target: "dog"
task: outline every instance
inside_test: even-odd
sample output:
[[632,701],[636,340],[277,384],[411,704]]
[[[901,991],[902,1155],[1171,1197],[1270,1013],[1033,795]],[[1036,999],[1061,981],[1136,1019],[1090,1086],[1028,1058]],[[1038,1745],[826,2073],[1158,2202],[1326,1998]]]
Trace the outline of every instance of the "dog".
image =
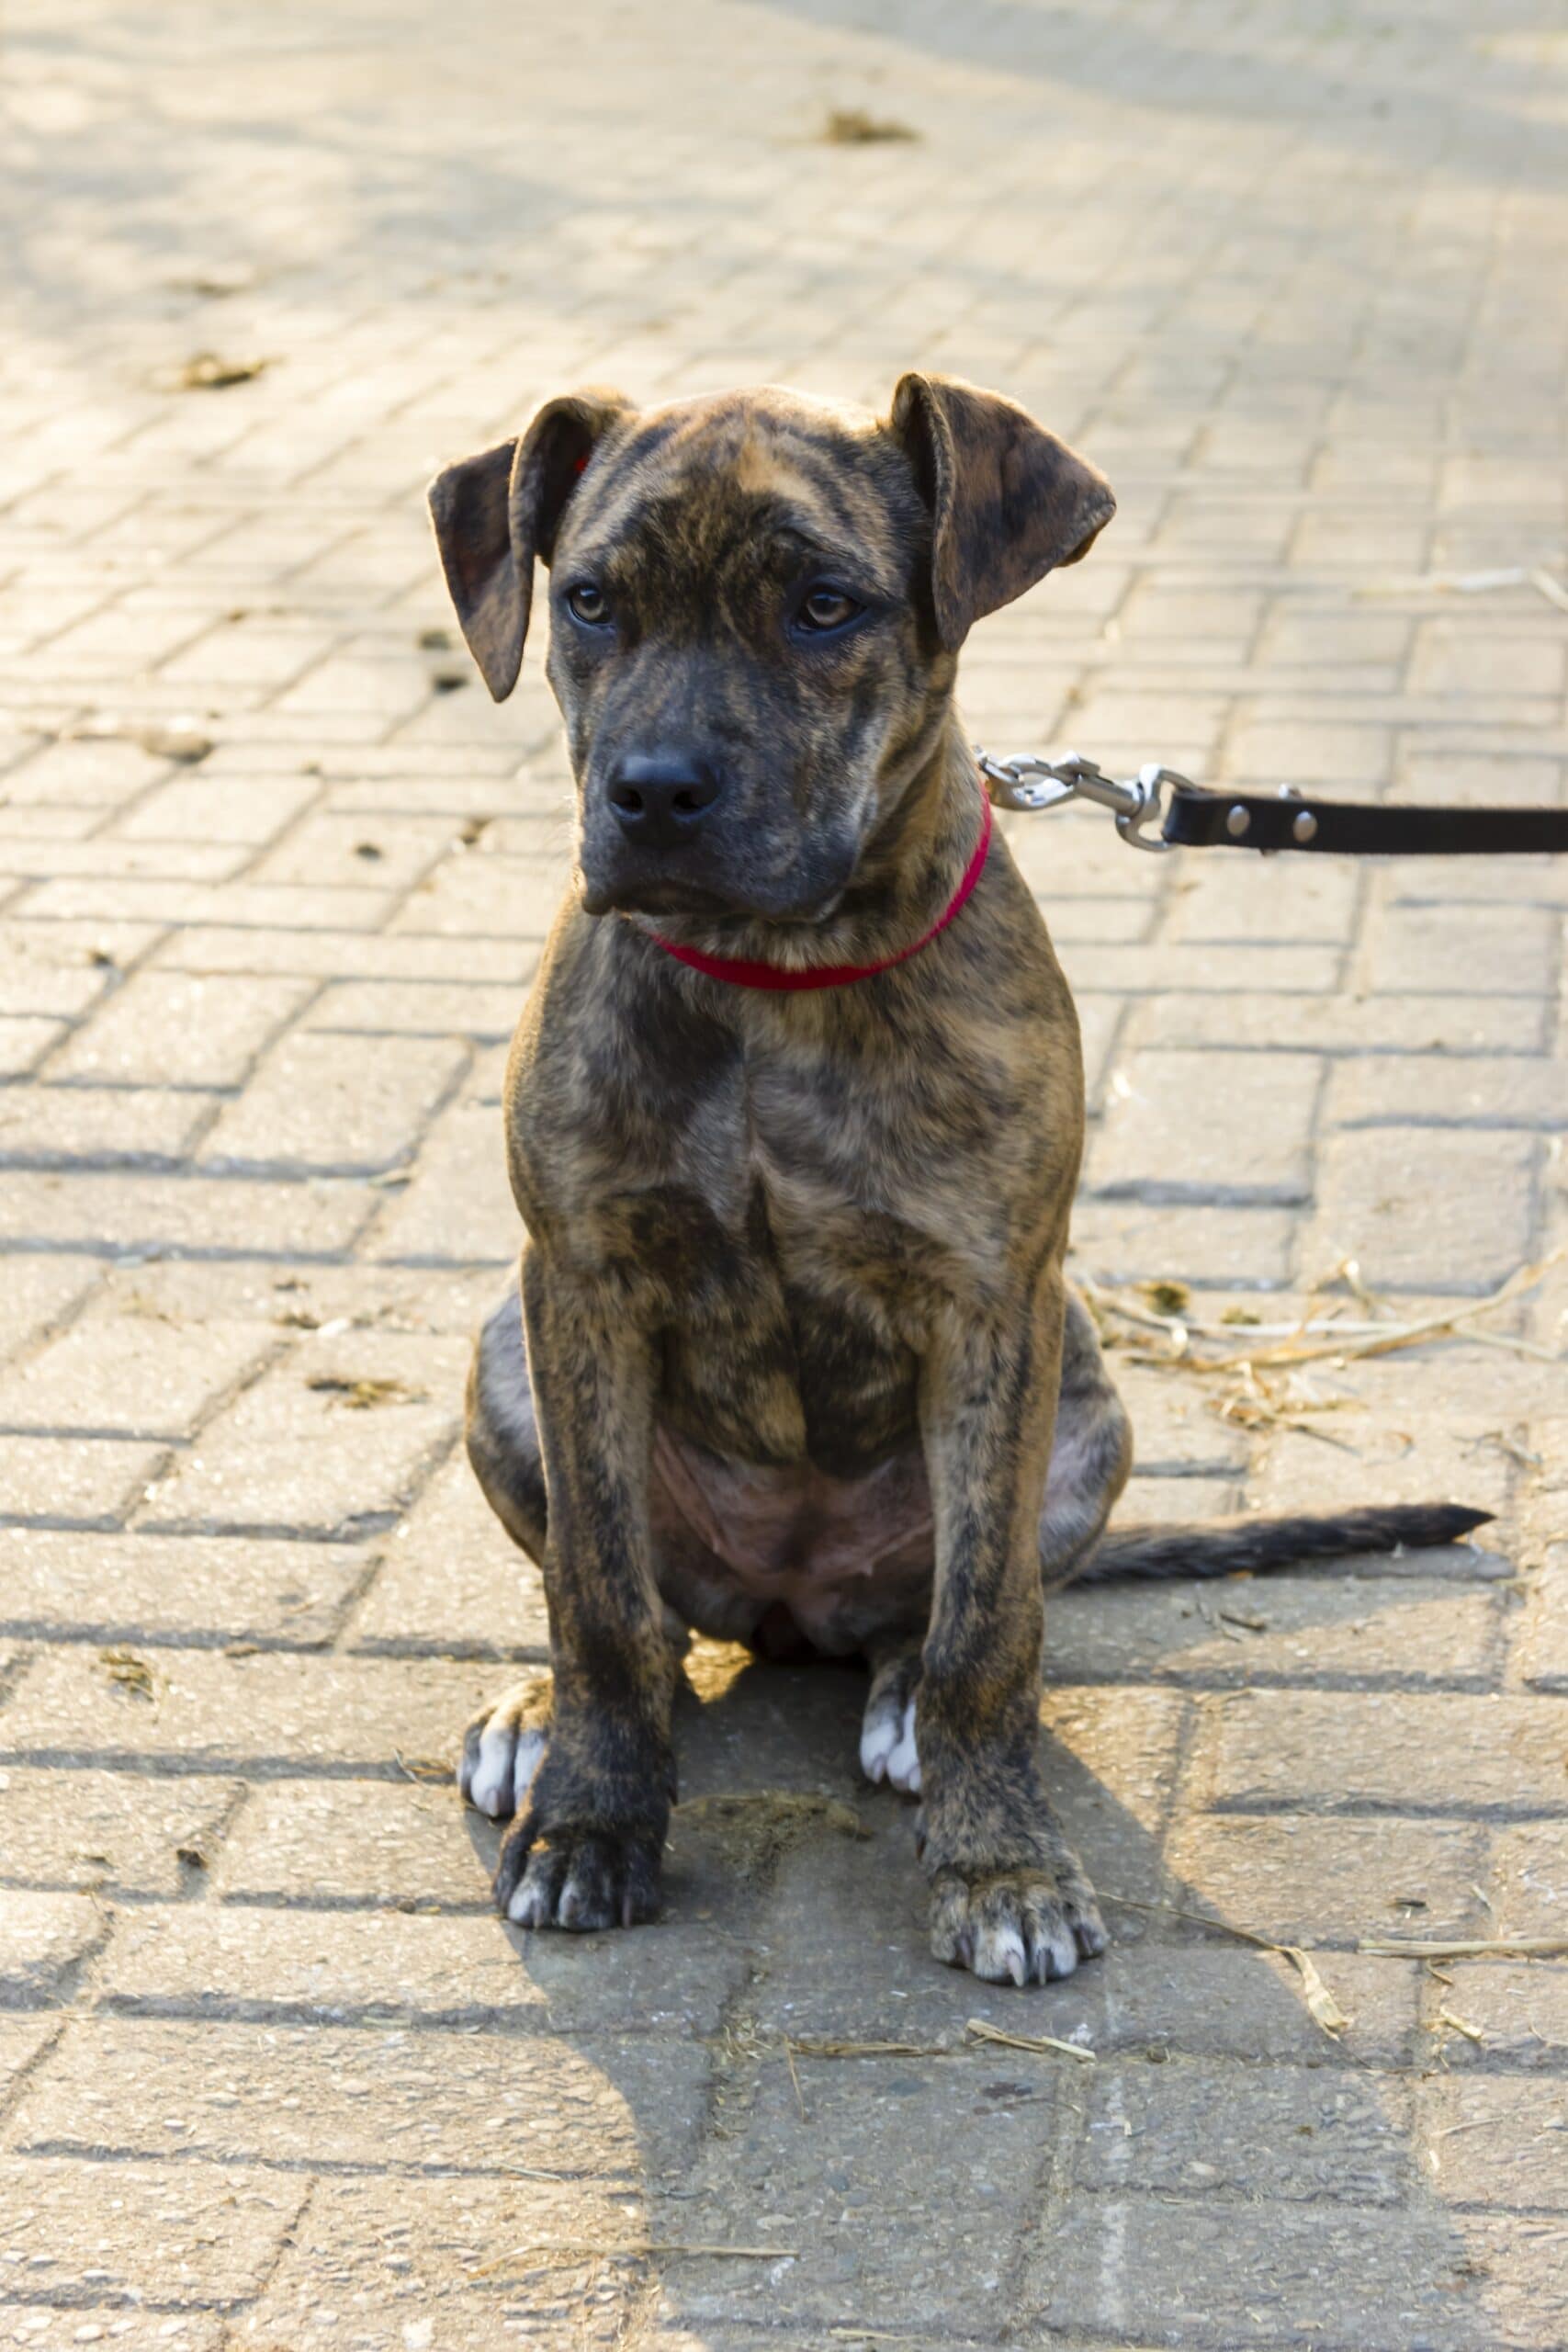
[[456,615],[493,697],[518,679],[537,563],[549,573],[549,680],[563,715],[578,795],[575,886],[554,927],[509,1058],[504,1120],[511,1182],[527,1234],[519,1275],[479,1336],[468,1390],[468,1452],[497,1517],[545,1575],[553,1668],[549,1689],[513,1688],[469,1727],[458,1780],[470,1802],[510,1823],[494,1883],[498,1905],[524,1928],[604,1928],[652,1917],[674,1783],[671,1710],[688,1628],[778,1656],[858,1655],[871,1671],[859,1756],[868,1777],[918,1795],[935,1957],[1021,1986],[1066,1975],[1108,1941],[1090,1883],[1051,1811],[1036,1759],[1044,1594],[1073,1575],[1212,1573],[1461,1537],[1485,1516],[1444,1505],[1107,1535],[1133,1458],[1130,1425],[1063,1265],[1084,1132],[1083,1078],[1076,1012],[1037,906],[998,836],[953,704],[958,650],[976,622],[1089,551],[1115,508],[1104,477],[1012,401],[953,379],[906,374],[885,417],[766,388],[642,410],[608,390],[549,400],[521,435],[441,471],[428,495]]

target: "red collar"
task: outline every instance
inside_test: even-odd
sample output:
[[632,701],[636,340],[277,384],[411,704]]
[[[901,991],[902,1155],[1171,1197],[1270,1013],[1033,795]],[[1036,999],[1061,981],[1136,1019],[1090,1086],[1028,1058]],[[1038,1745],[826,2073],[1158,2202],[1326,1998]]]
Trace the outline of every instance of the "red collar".
[[666,952],[684,965],[719,981],[750,989],[773,991],[813,990],[844,986],[879,974],[910,959],[954,921],[975,888],[987,861],[992,837],[992,807],[988,797],[982,791],[982,825],[977,844],[953,897],[932,925],[915,943],[879,961],[869,965],[824,966],[792,968],[765,962],[718,956],[674,942],[655,932],[647,934]]

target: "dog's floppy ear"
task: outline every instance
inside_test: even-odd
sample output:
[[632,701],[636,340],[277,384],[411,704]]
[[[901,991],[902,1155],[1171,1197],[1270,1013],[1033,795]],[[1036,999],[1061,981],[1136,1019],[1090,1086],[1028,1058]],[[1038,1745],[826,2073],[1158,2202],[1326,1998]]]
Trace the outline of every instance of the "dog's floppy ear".
[[1017,597],[1052,570],[1080,560],[1114,512],[1115,499],[1100,473],[1010,401],[954,379],[907,373],[896,387],[890,419],[891,430],[906,449],[933,518],[932,598],[939,638],[946,649],[956,651],[975,621]]
[[552,400],[539,411],[525,434],[445,469],[430,484],[427,495],[445,575],[467,641],[494,700],[504,700],[516,684],[528,623],[535,557],[549,564],[563,511],[597,444],[609,428],[633,413],[632,404],[619,392],[593,390]]

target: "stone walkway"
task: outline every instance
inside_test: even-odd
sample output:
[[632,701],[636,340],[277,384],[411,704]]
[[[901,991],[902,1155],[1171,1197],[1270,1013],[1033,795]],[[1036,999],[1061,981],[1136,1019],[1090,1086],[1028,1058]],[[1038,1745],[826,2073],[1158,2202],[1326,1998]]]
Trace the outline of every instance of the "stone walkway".
[[[1550,2352],[1568,2340],[1568,1972],[1552,1964],[1369,1955],[1362,1940],[1568,1935],[1568,1382],[1537,1350],[1564,1347],[1568,1267],[1466,1340],[1245,1385],[1122,1360],[1142,1436],[1132,1516],[1452,1493],[1499,1513],[1492,1550],[1258,1583],[1064,1600],[1051,1616],[1052,1772],[1116,1924],[1112,1952],[1064,1987],[1019,1997],[931,1962],[907,1811],[854,1776],[858,1679],[695,1656],[665,1924],[632,1937],[519,1939],[486,1908],[493,1840],[448,1784],[461,1724],[544,1641],[543,1613],[455,1450],[468,1332],[518,1246],[497,1116],[502,1055],[565,867],[566,778],[537,661],[498,712],[453,648],[421,503],[427,474],[581,379],[647,397],[765,376],[881,401],[907,364],[944,366],[1021,396],[1111,474],[1122,513],[1092,560],[982,629],[965,665],[976,731],[1268,786],[1560,803],[1566,755],[1562,579],[1568,43],[1521,1],[713,0],[434,11],[408,0],[10,0],[0,26],[6,327],[0,341],[0,2342],[321,2352],[1049,2346]],[[1314,1288],[1357,1317],[1341,1263],[1411,1320],[1475,1300],[1568,1238],[1560,989],[1568,862],[1382,868],[1136,857],[1095,818],[1012,822],[1080,999],[1098,1114],[1077,1228],[1079,1266],[1112,1285],[1184,1284],[1202,1322],[1289,1321]],[[1325,2032],[1281,1943],[1303,1946],[1351,2023]],[[968,2039],[971,2019],[1076,2042],[1093,2061]],[[915,135],[827,140],[831,108]]]

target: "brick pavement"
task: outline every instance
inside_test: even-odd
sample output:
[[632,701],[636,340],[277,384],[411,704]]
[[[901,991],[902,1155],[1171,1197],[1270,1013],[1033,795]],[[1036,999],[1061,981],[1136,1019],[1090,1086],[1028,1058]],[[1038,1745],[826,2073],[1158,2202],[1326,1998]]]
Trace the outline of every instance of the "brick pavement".
[[[1546,2352],[1568,2340],[1568,1973],[1516,1961],[1431,1970],[1355,1949],[1382,1932],[1568,1934],[1568,1407],[1551,1364],[1476,1340],[1318,1375],[1346,1404],[1303,1430],[1218,1420],[1195,1383],[1134,1365],[1143,1514],[1456,1490],[1500,1511],[1495,1551],[1231,1589],[1066,1598],[1054,1610],[1046,1712],[1063,1802],[1102,1887],[1310,1948],[1352,2024],[1328,2039],[1288,1960],[1167,1910],[1119,1907],[1106,1961],[1027,2001],[934,1968],[901,1804],[854,1781],[855,1680],[696,1657],[666,1924],[633,1938],[518,1939],[487,1912],[491,1839],[444,1779],[468,1710],[545,1640],[541,1608],[454,1455],[466,1333],[517,1244],[496,1124],[501,1059],[564,866],[564,771],[536,660],[500,713],[455,659],[419,501],[425,476],[574,379],[620,379],[644,397],[767,375],[877,400],[913,361],[1005,385],[1107,468],[1122,513],[1093,560],[987,626],[967,655],[967,709],[991,742],[1055,741],[1249,783],[1559,801],[1564,784],[1564,616],[1527,582],[1443,592],[1428,576],[1562,567],[1565,42],[1524,5],[1138,0],[689,0],[655,13],[587,0],[566,21],[484,1],[446,19],[403,0],[138,10],[126,0],[11,0],[0,33],[9,227],[0,384],[0,2342],[363,2352],[531,2343],[681,2352],[850,2343]],[[1209,1311],[1281,1315],[1347,1256],[1411,1313],[1478,1295],[1568,1235],[1560,990],[1568,867],[1156,865],[1076,815],[1011,825],[1081,999],[1097,1116],[1077,1231],[1080,1264],[1109,1281],[1182,1280]],[[969,2018],[1080,2039],[1095,2064],[964,2042]],[[1561,1350],[1568,1272],[1495,1328]],[[915,140],[824,143],[830,105],[904,122]],[[220,390],[176,388],[201,352],[265,369]]]

